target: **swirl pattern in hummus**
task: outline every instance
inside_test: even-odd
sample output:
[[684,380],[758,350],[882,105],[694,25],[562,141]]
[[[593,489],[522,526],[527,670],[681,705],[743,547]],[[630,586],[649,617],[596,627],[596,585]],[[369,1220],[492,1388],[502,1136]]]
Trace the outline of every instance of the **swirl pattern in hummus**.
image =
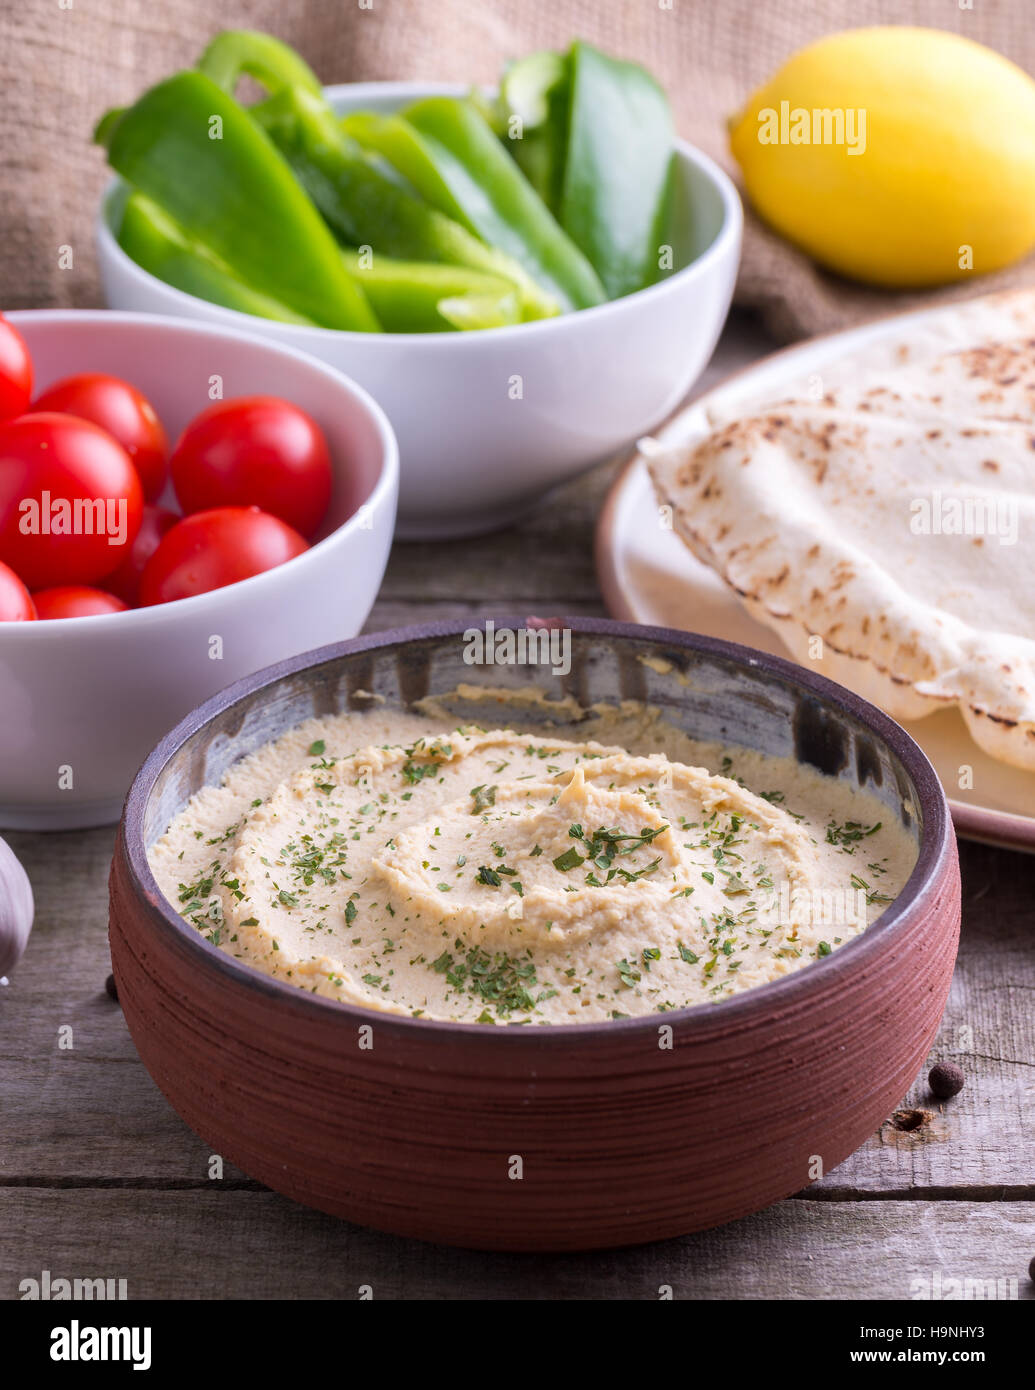
[[[236,766],[222,788],[199,793],[150,853],[162,892],[214,943],[261,970],[318,994],[381,1011],[471,1022],[577,1023],[669,1010],[722,998],[805,965],[863,930],[902,885],[916,854],[913,845],[878,803],[816,774],[798,774],[786,790],[749,791],[740,779],[658,753],[633,752],[627,745],[556,737],[554,731],[454,730],[402,715],[403,730],[362,715],[314,721]],[[658,747],[661,725],[641,715],[646,745]],[[809,791],[826,793],[826,808],[806,814]],[[363,734],[403,732],[395,741],[355,743]]]

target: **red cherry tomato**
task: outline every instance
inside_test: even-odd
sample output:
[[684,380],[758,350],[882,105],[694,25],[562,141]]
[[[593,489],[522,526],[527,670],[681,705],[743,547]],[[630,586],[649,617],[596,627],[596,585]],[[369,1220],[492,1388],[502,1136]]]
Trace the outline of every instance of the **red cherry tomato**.
[[106,590],[117,596],[130,606],[137,605],[141,575],[148,561],[157,548],[162,538],[181,518],[170,510],[150,504],[145,504],[139,529],[130,551],[117,570],[105,579]]
[[143,606],[177,600],[229,585],[275,567],[309,549],[303,537],[279,519],[252,507],[227,507],[198,512],[182,519],[166,534],[145,567],[139,588],[139,604]]
[[26,343],[17,329],[0,315],[0,420],[16,417],[28,410],[31,397],[33,375],[31,359]]
[[145,499],[153,502],[162,492],[168,472],[168,441],[162,425],[152,405],[136,387],[114,376],[89,372],[68,377],[54,384],[41,394],[32,407],[33,412],[59,412],[92,421],[113,436],[128,453],[140,477]]
[[28,414],[0,425],[0,558],[14,569],[31,590],[66,583],[94,583],[118,567],[128,552],[139,528],[143,503],[139,478],[124,448],[96,424],[64,414]]
[[36,591],[33,595],[38,617],[42,620],[82,617],[126,611],[128,606],[116,596],[103,590],[86,586],[66,585]]
[[0,562],[0,622],[11,621],[28,621],[35,620],[37,616],[36,609],[29,591],[16,574],[6,565]]
[[323,520],[330,500],[333,480],[329,452],[321,430],[307,414],[291,403],[266,395],[220,401],[202,412],[185,430],[172,454],[171,471],[175,492],[185,513],[225,506],[254,505],[282,520],[306,537],[313,535]]

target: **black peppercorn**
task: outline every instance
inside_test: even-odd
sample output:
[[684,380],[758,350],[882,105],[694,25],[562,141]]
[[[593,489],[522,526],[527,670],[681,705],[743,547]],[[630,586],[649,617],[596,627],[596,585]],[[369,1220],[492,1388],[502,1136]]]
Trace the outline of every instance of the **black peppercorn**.
[[963,1088],[965,1080],[964,1074],[961,1068],[951,1063],[938,1063],[931,1070],[928,1078],[931,1091],[939,1099],[948,1099],[956,1095]]
[[108,995],[113,1001],[118,1002],[118,993],[116,983],[113,974],[109,974],[105,982],[105,989]]

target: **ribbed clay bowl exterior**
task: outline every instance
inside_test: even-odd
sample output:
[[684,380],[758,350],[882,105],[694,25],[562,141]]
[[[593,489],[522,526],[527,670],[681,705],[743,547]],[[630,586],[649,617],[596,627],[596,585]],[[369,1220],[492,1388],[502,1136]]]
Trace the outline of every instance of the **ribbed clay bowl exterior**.
[[[171,732],[144,764],[128,796],[112,867],[110,937],[114,972],[128,1025],[144,1063],[174,1108],[207,1143],[254,1178],[302,1203],[386,1231],[464,1246],[511,1250],[574,1250],[646,1242],[728,1222],[799,1190],[848,1156],[879,1126],[910,1086],[931,1044],[946,1001],[958,940],[960,893],[955,842],[943,793],[923,754],[893,721],[835,685],[776,658],[682,632],[571,618],[573,665],[568,676],[555,677],[548,667],[466,666],[461,626],[440,624],[352,640],[262,671],[217,695]],[[872,791],[919,836],[919,861],[902,894],[866,932],[818,963],[721,1003],[599,1025],[500,1027],[452,1024],[375,1014],[310,995],[251,970],[207,943],[160,897],[145,852],[195,790],[220,779],[227,765],[310,715],[361,707],[370,690],[399,705],[461,684],[529,685],[580,701],[635,699],[662,705],[666,718],[698,735],[797,758]]]

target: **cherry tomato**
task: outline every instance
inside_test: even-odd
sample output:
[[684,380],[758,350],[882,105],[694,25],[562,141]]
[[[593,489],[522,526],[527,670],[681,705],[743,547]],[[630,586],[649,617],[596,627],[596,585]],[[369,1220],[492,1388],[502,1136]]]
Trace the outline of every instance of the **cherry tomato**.
[[0,558],[13,568],[31,589],[66,583],[94,583],[118,567],[132,545],[139,527],[143,503],[139,478],[125,450],[109,434],[91,422],[61,414],[33,413],[0,424]]
[[168,441],[162,425],[152,405],[136,387],[114,376],[88,372],[64,378],[42,393],[32,407],[33,412],[59,412],[92,421],[113,436],[128,453],[140,477],[145,499],[153,502],[163,490],[168,472]]
[[38,615],[29,591],[12,569],[0,562],[0,622],[11,621],[34,621]]
[[224,506],[253,505],[282,520],[305,536],[312,536],[324,518],[332,491],[332,473],[328,449],[321,430],[309,416],[291,403],[269,396],[250,396],[218,402],[200,414],[185,430],[172,454],[171,471],[175,492],[185,513]]
[[145,504],[139,529],[132,546],[119,568],[105,579],[106,590],[117,596],[130,606],[137,605],[141,575],[148,561],[157,548],[162,538],[180,519],[176,512],[151,504]]
[[254,507],[225,507],[195,513],[179,521],[163,538],[146,566],[140,582],[139,603],[144,606],[177,600],[229,585],[277,566],[309,549],[305,539],[284,522]]
[[128,607],[122,600],[111,593],[97,588],[75,585],[64,585],[36,591],[32,596],[36,607],[38,618],[42,620],[83,617],[126,611]]
[[31,358],[26,344],[18,330],[0,315],[0,420],[12,418],[22,414],[28,410],[31,397],[33,376]]

